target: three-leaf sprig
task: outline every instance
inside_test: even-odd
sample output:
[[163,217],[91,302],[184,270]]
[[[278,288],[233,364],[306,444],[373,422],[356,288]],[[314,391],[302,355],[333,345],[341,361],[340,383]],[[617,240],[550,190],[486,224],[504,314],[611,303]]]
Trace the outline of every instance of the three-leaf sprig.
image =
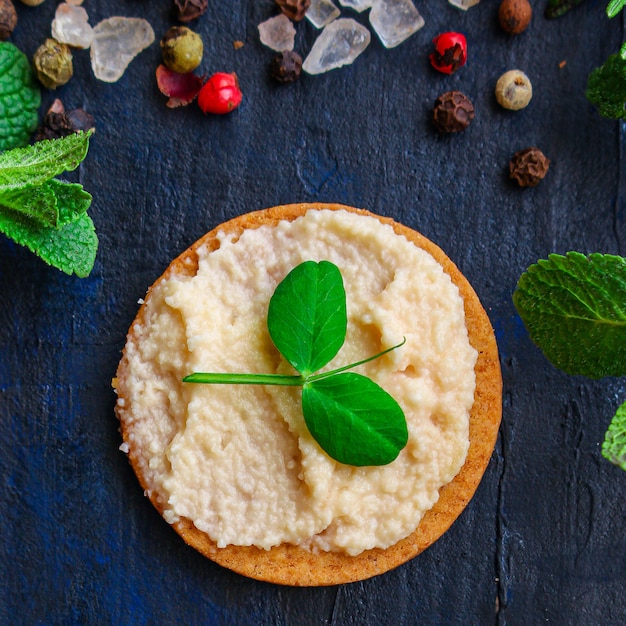
[[251,384],[301,386],[303,415],[308,430],[323,450],[332,458],[341,463],[356,466],[385,465],[393,461],[407,444],[408,432],[404,413],[394,398],[368,377],[347,371],[381,356],[401,346],[404,342],[359,362],[326,372],[318,372],[337,355],[345,340],[347,328],[346,295],[341,274],[337,266],[327,261],[305,261],[293,269],[277,287],[269,303],[267,324],[270,336],[276,347],[299,375],[240,373],[194,373],[184,378],[184,382],[218,384]]

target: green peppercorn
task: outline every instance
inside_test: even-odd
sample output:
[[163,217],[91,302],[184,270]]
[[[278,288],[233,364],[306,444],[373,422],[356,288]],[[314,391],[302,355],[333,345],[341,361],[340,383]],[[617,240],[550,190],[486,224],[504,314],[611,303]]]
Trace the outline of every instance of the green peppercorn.
[[54,89],[65,84],[71,79],[73,72],[72,54],[69,47],[65,44],[59,42],[49,37],[36,51],[33,58],[33,63],[36,75],[43,86],[49,89]]
[[170,70],[179,73],[187,73],[191,72],[198,67],[202,59],[203,53],[203,43],[200,36],[186,27],[178,26],[170,28],[160,42],[164,63]]

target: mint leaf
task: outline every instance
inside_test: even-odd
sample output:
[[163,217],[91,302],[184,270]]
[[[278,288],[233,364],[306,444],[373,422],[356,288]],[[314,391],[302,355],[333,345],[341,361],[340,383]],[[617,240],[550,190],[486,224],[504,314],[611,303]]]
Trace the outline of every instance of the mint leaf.
[[0,42],[0,151],[6,150],[27,145],[31,134],[37,128],[38,118],[38,109],[40,105],[40,89],[34,77],[29,60],[16,46],[9,42]]
[[323,367],[338,353],[345,339],[347,324],[346,297],[340,270],[329,261],[306,261],[293,269],[277,287],[269,303],[268,316],[268,329],[274,344],[292,366],[305,377]]
[[590,102],[598,108],[598,112],[604,117],[615,119],[626,119],[626,61],[617,53],[609,56],[603,65],[593,70],[589,76],[585,95]]
[[623,9],[626,4],[626,0],[610,0],[606,8],[606,13],[609,18],[613,18],[618,15],[621,10]]
[[617,410],[613,418],[605,435],[605,439],[602,446],[602,455],[610,462],[626,470],[626,403],[623,403]]
[[586,256],[577,252],[570,252],[565,256],[554,254],[532,266],[520,278],[512,300],[532,339],[555,366],[570,374],[578,374],[593,378],[624,375],[626,371],[626,260],[617,256],[597,254]]
[[91,132],[79,132],[58,139],[41,141],[24,148],[17,148],[0,154],[0,194],[27,186],[31,187],[43,184],[54,177],[64,172],[75,170],[87,154]]
[[57,228],[41,226],[27,219],[16,219],[15,215],[0,206],[0,231],[21,245],[25,246],[47,263],[68,274],[75,274],[80,277],[88,276],[94,265],[98,245],[98,241],[92,220],[88,215],[84,214],[77,218],[71,215],[71,210],[60,210],[60,221],[61,225]]
[[49,226],[56,227],[59,218],[58,203],[56,194],[50,185],[46,183],[37,187],[20,189],[14,189],[0,194],[0,205],[22,214],[31,220],[39,223],[44,226]]
[[351,372],[343,373],[305,384],[302,393],[302,402],[304,418],[309,430],[322,449],[334,459],[342,463],[357,466],[384,465],[393,461],[408,441],[408,432],[404,414],[397,402],[383,389],[367,377]]
[[19,213],[43,226],[56,227],[59,223],[59,207],[62,207],[66,215],[65,222],[70,221],[86,212],[91,203],[92,196],[84,190],[80,184],[60,181],[52,179],[40,186],[13,190],[0,194],[0,205]]
[[74,220],[86,213],[90,206],[92,201],[92,195],[84,190],[81,184],[52,179],[46,183],[46,186],[51,189],[56,198],[59,209],[59,223],[66,223]]

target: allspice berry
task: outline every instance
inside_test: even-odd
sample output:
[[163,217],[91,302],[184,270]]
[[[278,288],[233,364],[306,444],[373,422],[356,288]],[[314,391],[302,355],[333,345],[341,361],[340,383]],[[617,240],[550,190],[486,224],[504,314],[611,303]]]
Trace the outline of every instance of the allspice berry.
[[70,48],[65,44],[59,42],[52,38],[48,38],[36,51],[33,58],[33,65],[37,77],[43,86],[49,89],[54,89],[67,83],[71,78],[73,74],[73,58]]
[[443,94],[436,99],[433,110],[433,122],[438,131],[445,133],[450,133],[459,132],[465,130],[474,118],[475,113],[473,105],[469,98],[459,91],[451,91]]
[[270,74],[275,80],[283,84],[295,82],[300,77],[302,65],[302,58],[296,51],[283,51],[273,58],[270,65]]
[[532,16],[532,9],[529,0],[503,0],[499,8],[498,14],[498,18],[501,28],[507,33],[511,35],[521,34],[529,26]]
[[11,0],[0,0],[0,40],[3,41],[7,40],[11,35],[17,24],[17,15],[16,10]]
[[303,19],[307,11],[310,6],[311,0],[275,0],[281,11],[284,14],[290,19],[294,21],[299,21]]
[[174,26],[168,30],[160,42],[164,64],[172,71],[183,74],[191,72],[198,67],[202,59],[203,53],[203,44],[202,39],[199,35],[188,28],[183,26]]
[[510,176],[513,179],[522,187],[529,187],[536,186],[546,175],[551,161],[544,155],[542,151],[535,147],[530,147],[515,153],[511,159],[509,166]]
[[495,95],[498,102],[503,108],[516,111],[524,108],[529,104],[533,94],[531,81],[526,74],[519,70],[511,70],[506,72],[498,79],[495,89]]

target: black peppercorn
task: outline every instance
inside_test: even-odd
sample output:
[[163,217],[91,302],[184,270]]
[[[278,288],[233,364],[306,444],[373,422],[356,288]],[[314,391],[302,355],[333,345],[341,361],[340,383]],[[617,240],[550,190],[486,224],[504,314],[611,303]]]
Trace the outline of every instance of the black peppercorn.
[[208,6],[208,0],[175,0],[175,6],[178,20],[182,22],[188,22],[193,20],[204,14]]
[[284,83],[291,83],[296,81],[300,76],[303,61],[301,57],[297,52],[291,51],[283,51],[273,58],[270,65],[270,73],[273,78],[279,82]]
[[0,40],[5,41],[10,37],[17,24],[17,15],[16,10],[11,0],[0,0]]
[[509,164],[510,176],[513,179],[522,187],[528,187],[535,186],[545,177],[551,161],[536,147],[529,147],[514,154]]
[[310,0],[274,0],[279,7],[282,13],[292,20],[299,21],[303,19],[310,5]]
[[435,126],[440,132],[447,133],[460,132],[467,128],[474,118],[474,108],[472,103],[467,96],[457,90],[445,93],[438,97],[434,104],[433,113],[433,122]]
[[75,109],[66,111],[64,106],[60,99],[55,99],[43,119],[42,124],[38,129],[34,139],[36,141],[60,138],[79,131],[86,131],[95,127],[95,122],[93,116],[82,109]]

